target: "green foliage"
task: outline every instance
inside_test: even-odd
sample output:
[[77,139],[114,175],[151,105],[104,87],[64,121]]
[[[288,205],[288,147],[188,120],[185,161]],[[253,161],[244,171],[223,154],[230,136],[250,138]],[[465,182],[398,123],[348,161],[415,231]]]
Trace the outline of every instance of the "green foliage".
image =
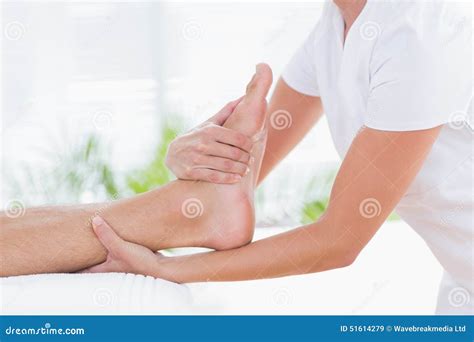
[[255,198],[256,199],[257,217],[258,223],[263,226],[273,226],[278,225],[287,226],[291,226],[299,224],[305,224],[316,221],[326,209],[329,196],[336,172],[336,165],[325,165],[317,168],[304,170],[288,163],[281,165],[279,170],[268,177],[262,185],[257,190]]
[[[20,171],[16,170],[15,175],[8,181],[11,196],[21,198],[27,205],[73,203],[88,201],[97,201],[120,198],[132,194],[142,193],[166,184],[175,178],[165,165],[166,156],[169,144],[180,132],[181,125],[168,123],[161,125],[160,140],[156,146],[151,160],[142,167],[119,175],[110,164],[108,158],[110,151],[100,140],[98,136],[91,134],[75,144],[70,144],[70,150],[57,154],[58,147],[54,149],[54,158],[59,160],[53,168],[32,167],[26,164]],[[259,188],[256,194],[256,203],[260,210],[264,212],[264,216],[274,219],[270,224],[286,220],[290,218],[302,224],[307,224],[318,220],[325,211],[328,205],[330,191],[336,174],[336,168],[332,167],[327,170],[320,170],[303,186],[300,181],[295,180],[295,184],[299,184],[303,190],[293,189],[301,197],[292,199],[287,196],[289,184],[287,175],[277,178],[275,184],[265,184]],[[267,202],[282,200],[275,205],[270,206],[270,212],[266,213],[264,207]],[[387,220],[399,220],[398,216],[392,213]],[[84,199],[85,193],[93,197]],[[292,204],[288,202],[295,200]]]
[[[160,135],[161,139],[156,147],[152,160],[140,168],[124,174],[118,174],[110,164],[110,149],[94,134],[87,135],[78,142],[56,146],[46,156],[52,166],[32,166],[27,164],[16,170],[14,174],[7,174],[8,194],[13,198],[21,198],[28,205],[58,204],[108,200],[116,199],[133,194],[142,193],[169,182],[173,177],[166,167],[165,162],[168,144],[172,141],[179,131],[179,125],[164,124]],[[68,146],[65,151],[63,145]]]
[[[63,192],[73,194],[76,200],[79,200],[84,192],[87,191],[106,194],[110,198],[116,197],[119,193],[116,177],[106,159],[106,149],[95,134],[90,134],[82,142],[75,146],[72,146],[72,151],[63,155],[60,159],[61,161],[53,171],[57,185],[51,184],[51,187],[55,186],[63,191]],[[46,174],[43,178],[47,178]]]
[[307,185],[302,206],[301,205],[300,222],[302,224],[308,224],[317,220],[325,211],[328,205],[331,189],[337,172],[336,168],[330,168],[330,169],[321,171],[312,178]]
[[387,220],[390,221],[396,221],[401,219],[399,215],[395,212],[393,212],[388,216]]
[[[16,169],[14,174],[6,174],[9,192],[12,196],[21,198],[28,205],[76,203],[82,201],[84,194],[89,193],[100,194],[100,199],[116,197],[119,192],[116,177],[105,157],[105,148],[97,136],[90,134],[74,144],[67,144],[68,148],[58,153],[64,145],[54,147],[54,152],[46,152],[45,158],[49,160],[48,164],[34,167],[28,164]],[[39,154],[44,153],[38,150]]]
[[167,124],[163,126],[161,134],[161,141],[156,148],[153,159],[146,165],[142,168],[131,172],[127,177],[126,182],[127,186],[133,193],[137,194],[145,192],[156,187],[166,184],[174,178],[172,174],[165,165],[165,161],[168,147],[171,142],[176,136],[178,132],[178,129],[171,125]]
[[62,173],[64,176],[66,190],[68,189],[79,196],[86,190],[104,192],[110,197],[114,197],[118,195],[119,190],[117,184],[116,177],[106,159],[105,158],[105,148],[101,143],[99,139],[96,135],[90,134],[83,143],[73,148],[73,152],[68,156],[64,156],[62,165],[55,170],[61,180]]
[[314,222],[319,219],[319,217],[323,214],[327,207],[328,203],[328,198],[323,199],[311,201],[304,204],[302,209],[301,216],[301,223],[304,224],[308,224]]

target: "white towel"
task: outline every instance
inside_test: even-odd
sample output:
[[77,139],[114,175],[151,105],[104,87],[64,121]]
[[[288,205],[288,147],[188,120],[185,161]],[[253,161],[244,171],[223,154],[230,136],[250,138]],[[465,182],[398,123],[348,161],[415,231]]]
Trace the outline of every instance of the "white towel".
[[130,314],[183,314],[192,312],[192,298],[189,290],[186,286],[159,279],[138,275],[119,273],[110,273],[106,274],[46,274],[0,278],[0,299],[1,315],[80,315],[93,314],[97,315]]

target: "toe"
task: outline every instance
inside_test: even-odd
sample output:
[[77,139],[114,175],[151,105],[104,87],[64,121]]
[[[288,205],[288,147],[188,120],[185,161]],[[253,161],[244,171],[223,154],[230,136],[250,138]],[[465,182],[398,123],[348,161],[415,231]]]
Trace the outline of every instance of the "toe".
[[246,91],[246,98],[254,100],[264,100],[267,95],[269,90],[272,83],[272,72],[270,67],[267,64],[261,63],[256,66],[256,72],[251,80],[248,85]]

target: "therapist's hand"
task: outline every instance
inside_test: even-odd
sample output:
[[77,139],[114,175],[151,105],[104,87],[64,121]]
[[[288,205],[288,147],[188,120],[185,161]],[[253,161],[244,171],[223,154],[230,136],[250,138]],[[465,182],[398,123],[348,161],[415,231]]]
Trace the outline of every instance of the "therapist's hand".
[[198,180],[226,184],[236,183],[247,173],[250,157],[249,153],[253,144],[252,139],[236,131],[222,127],[226,120],[230,116],[241,99],[238,99],[228,104],[215,115],[205,122],[187,133],[177,138],[170,144],[166,160],[166,165],[174,174],[177,178],[185,180]]
[[120,272],[147,275],[156,277],[159,276],[158,271],[158,260],[166,258],[159,253],[155,253],[146,247],[123,240],[100,216],[95,216],[92,222],[92,226],[95,234],[107,251],[107,257],[105,262],[80,271],[83,273],[99,273]]

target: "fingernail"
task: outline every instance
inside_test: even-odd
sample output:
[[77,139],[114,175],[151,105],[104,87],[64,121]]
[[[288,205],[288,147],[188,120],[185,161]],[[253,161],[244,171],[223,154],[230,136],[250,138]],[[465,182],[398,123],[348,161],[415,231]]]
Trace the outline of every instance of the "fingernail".
[[236,181],[240,181],[242,177],[239,175],[234,175],[233,180]]
[[251,168],[247,167],[244,175],[247,175],[250,171],[250,169]]
[[95,216],[92,220],[92,222],[93,226],[97,227],[103,224],[104,224],[104,220],[99,216]]

